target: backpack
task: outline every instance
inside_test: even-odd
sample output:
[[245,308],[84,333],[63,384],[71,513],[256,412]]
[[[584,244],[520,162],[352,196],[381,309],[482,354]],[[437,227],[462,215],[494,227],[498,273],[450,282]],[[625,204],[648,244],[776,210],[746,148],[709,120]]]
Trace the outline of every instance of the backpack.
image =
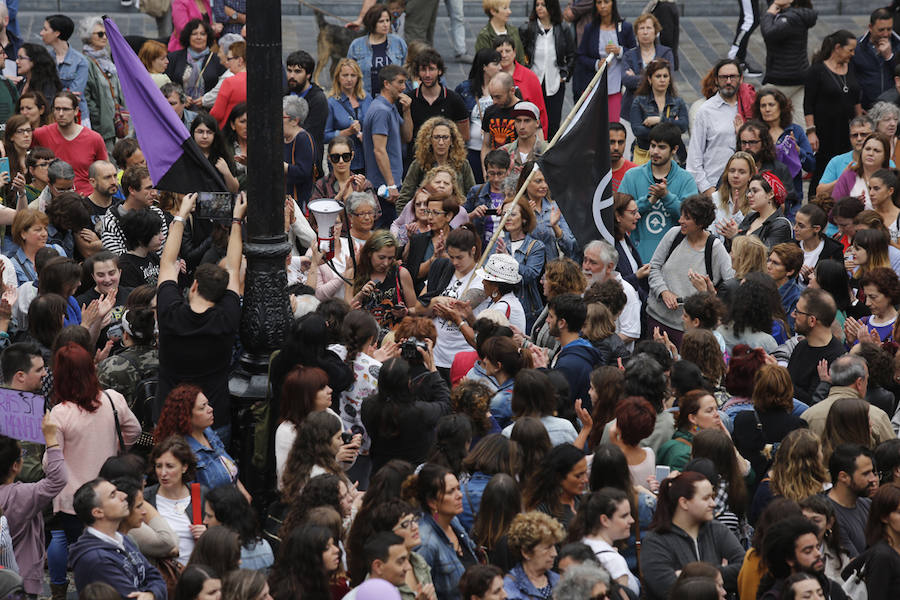
[[[704,251],[704,260],[707,273],[712,280],[713,276],[712,261],[712,250],[715,239],[715,236],[709,235],[706,240]],[[671,245],[668,250],[665,258],[663,264],[668,261],[673,252],[684,239],[685,235],[679,231],[676,235]],[[717,287],[722,281],[714,281],[714,286]]]

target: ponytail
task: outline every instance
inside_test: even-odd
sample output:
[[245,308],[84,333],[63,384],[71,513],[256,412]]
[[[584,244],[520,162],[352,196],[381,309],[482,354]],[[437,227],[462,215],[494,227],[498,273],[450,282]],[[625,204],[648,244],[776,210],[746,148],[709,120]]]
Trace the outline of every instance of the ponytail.
[[681,498],[692,499],[696,492],[696,483],[707,479],[703,474],[692,471],[687,471],[675,477],[665,479],[660,485],[658,496],[657,507],[650,526],[651,530],[661,533],[670,533],[673,520]]

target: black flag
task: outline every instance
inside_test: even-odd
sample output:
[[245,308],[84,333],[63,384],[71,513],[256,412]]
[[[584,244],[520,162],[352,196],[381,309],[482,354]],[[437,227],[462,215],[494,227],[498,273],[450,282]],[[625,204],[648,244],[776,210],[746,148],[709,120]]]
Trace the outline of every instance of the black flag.
[[613,230],[613,200],[611,183],[612,173],[610,166],[607,96],[607,74],[605,69],[603,74],[557,141],[540,159],[540,167],[555,200],[581,247],[601,236],[614,245]]

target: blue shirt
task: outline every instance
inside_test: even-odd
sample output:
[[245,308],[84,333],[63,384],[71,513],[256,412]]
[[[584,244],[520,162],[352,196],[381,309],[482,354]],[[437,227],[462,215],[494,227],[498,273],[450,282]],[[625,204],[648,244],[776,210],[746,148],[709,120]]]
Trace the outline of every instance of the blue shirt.
[[[824,184],[834,183],[846,169],[853,159],[853,150],[834,156],[827,164],[819,183]],[[894,160],[890,160],[890,167],[895,168]]]
[[377,135],[387,136],[386,148],[393,177],[393,183],[399,187],[402,182],[402,147],[401,130],[402,118],[396,107],[387,100],[383,95],[379,94],[371,104],[363,122],[363,142],[366,171],[366,176],[376,189],[381,185],[387,183],[379,168],[375,159],[374,146],[372,136]]
[[204,430],[204,434],[211,447],[204,446],[191,435],[184,436],[197,460],[197,473],[195,481],[211,489],[221,485],[233,484],[237,477],[237,468],[235,462],[226,451],[224,445],[219,437],[211,427]]
[[57,64],[58,74],[64,89],[78,93],[80,97],[79,107],[81,111],[82,123],[85,127],[90,127],[90,116],[86,101],[85,90],[87,83],[89,71],[89,63],[85,57],[70,46],[62,62]]

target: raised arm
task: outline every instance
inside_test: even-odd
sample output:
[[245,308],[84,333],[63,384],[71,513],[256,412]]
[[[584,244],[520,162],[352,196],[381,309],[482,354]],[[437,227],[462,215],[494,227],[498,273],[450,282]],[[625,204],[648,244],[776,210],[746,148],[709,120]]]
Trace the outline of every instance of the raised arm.
[[183,235],[185,221],[189,217],[197,198],[197,193],[191,193],[184,196],[177,214],[170,225],[165,245],[160,260],[160,266],[158,282],[158,287],[165,281],[177,281],[179,269],[177,263]]
[[246,193],[241,192],[236,198],[225,260],[225,267],[229,274],[229,280],[228,289],[238,293],[240,288],[240,270],[242,258],[242,221],[246,213],[247,207]]

